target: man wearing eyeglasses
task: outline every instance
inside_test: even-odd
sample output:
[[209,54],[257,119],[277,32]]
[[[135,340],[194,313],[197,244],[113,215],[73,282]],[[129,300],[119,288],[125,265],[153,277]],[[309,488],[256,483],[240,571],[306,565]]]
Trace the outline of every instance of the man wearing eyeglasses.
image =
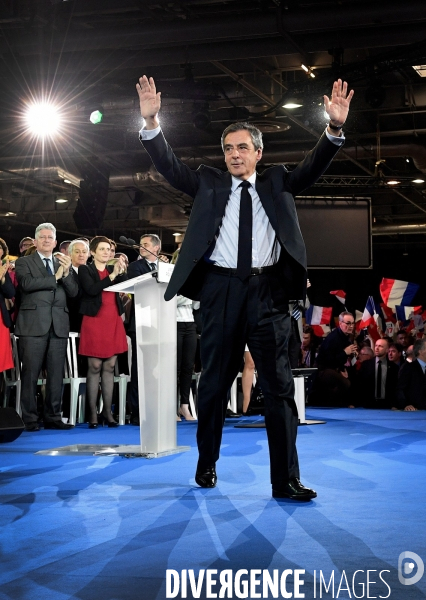
[[351,382],[348,374],[353,370],[353,365],[357,356],[357,346],[353,342],[353,338],[355,322],[352,313],[344,311],[339,316],[339,326],[332,331],[325,339],[321,345],[317,359],[318,366],[319,370],[318,375],[318,391],[321,393],[322,399],[326,404],[346,406],[352,404],[351,391]]

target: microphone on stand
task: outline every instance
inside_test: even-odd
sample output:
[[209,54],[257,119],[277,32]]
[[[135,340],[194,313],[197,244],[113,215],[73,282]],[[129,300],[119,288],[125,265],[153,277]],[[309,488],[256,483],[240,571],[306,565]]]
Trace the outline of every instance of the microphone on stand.
[[[140,247],[140,246],[136,244],[135,240],[131,239],[133,238],[128,238],[124,236],[120,236],[119,238],[119,242],[120,244],[133,249],[137,251],[139,255]],[[155,257],[155,260],[160,260],[161,262],[165,262],[167,261],[162,261],[162,259],[157,255],[153,252],[149,250],[146,248],[143,249],[150,254]],[[173,254],[164,252],[161,252],[162,255],[169,256],[173,256]]]

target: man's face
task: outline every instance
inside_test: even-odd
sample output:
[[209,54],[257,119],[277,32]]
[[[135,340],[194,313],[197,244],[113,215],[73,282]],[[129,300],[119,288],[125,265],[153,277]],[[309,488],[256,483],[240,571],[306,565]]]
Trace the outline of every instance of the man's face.
[[408,344],[408,337],[406,333],[402,332],[397,334],[397,342],[403,346],[403,348],[406,348]]
[[32,240],[25,240],[20,247],[20,253],[23,253],[30,248],[34,244]]
[[375,352],[375,356],[379,358],[385,357],[387,353],[389,348],[388,347],[388,343],[386,340],[380,339],[376,341],[374,350]]
[[49,229],[43,229],[38,232],[38,236],[35,240],[35,245],[37,250],[46,257],[50,257],[54,248],[55,248],[57,243],[54,232]]
[[354,326],[355,325],[353,316],[351,315],[344,315],[343,320],[339,321],[339,325],[342,332],[348,335],[354,332]]
[[68,249],[70,242],[65,242],[60,245],[59,250],[60,252],[66,255],[68,253]]
[[86,246],[82,243],[76,243],[72,248],[70,254],[72,265],[77,268],[82,265],[86,264],[88,257],[88,252]]
[[365,348],[361,348],[361,349],[358,356],[359,360],[361,363],[372,358],[374,356],[373,355],[369,350]]
[[255,172],[257,163],[260,159],[262,155],[262,149],[255,150],[251,137],[248,131],[244,130],[229,133],[224,140],[224,147],[225,161],[229,172],[234,176],[242,180],[246,180]]
[[302,336],[302,346],[305,348],[309,346],[311,342],[311,334],[309,333],[303,333]]
[[426,362],[426,344],[424,344],[422,348],[418,354],[417,358],[423,361],[424,362]]
[[140,255],[148,261],[153,263],[157,259],[160,249],[160,245],[154,245],[150,237],[143,237],[140,241]]
[[388,357],[389,361],[397,363],[399,362],[401,358],[401,354],[397,349],[396,347],[392,346],[391,346],[388,351]]

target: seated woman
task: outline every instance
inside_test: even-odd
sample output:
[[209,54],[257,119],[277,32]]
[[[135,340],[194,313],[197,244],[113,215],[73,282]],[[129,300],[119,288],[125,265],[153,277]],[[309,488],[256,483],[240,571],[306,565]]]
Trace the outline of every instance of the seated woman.
[[[110,258],[110,240],[103,236],[95,236],[90,243],[90,251],[94,261],[89,265],[81,265],[78,270],[79,283],[82,290],[80,312],[83,316],[80,338],[79,354],[88,357],[88,369],[86,382],[87,388],[87,399],[90,411],[89,428],[96,428],[99,421],[106,422],[109,427],[115,427],[119,424],[113,419],[111,410],[113,391],[114,369],[118,353],[127,352],[127,341],[122,317],[123,308],[119,294],[103,291],[107,287],[127,279],[124,260],[120,257],[113,266],[106,266]],[[99,376],[101,380],[101,386],[103,401],[102,415],[97,416],[97,402],[99,387]]]

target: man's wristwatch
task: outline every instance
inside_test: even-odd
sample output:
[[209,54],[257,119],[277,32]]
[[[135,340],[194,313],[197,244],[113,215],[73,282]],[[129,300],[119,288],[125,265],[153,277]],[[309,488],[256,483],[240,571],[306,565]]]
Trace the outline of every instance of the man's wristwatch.
[[328,126],[329,128],[335,131],[340,132],[343,126],[343,124],[338,126],[336,125],[334,125],[330,122],[329,121]]

